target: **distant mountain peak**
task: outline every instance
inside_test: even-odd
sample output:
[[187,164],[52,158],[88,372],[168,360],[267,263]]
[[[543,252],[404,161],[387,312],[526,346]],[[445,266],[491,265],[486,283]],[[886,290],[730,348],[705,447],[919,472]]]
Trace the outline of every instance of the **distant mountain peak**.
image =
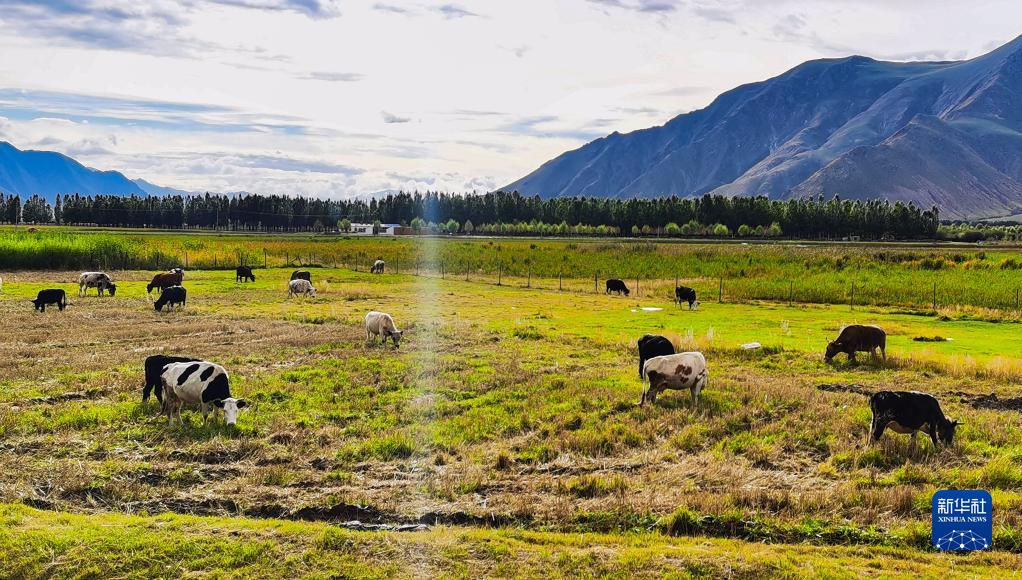
[[960,62],[886,62],[859,55],[808,61],[772,79],[740,86],[719,96],[708,107],[678,116],[659,126],[623,134],[615,132],[555,158],[504,189],[550,197],[580,195],[607,197],[693,196],[708,193],[731,195],[765,195],[772,198],[839,193],[845,198],[888,198],[914,202],[924,207],[937,203],[947,218],[993,217],[1022,211],[1022,35],[986,55]]
[[40,195],[52,202],[58,194],[69,194],[78,193],[84,195],[106,194],[119,195],[143,195],[144,191],[118,171],[102,171],[90,168],[63,154],[51,151],[21,150],[8,142],[0,142],[0,191],[23,196]]

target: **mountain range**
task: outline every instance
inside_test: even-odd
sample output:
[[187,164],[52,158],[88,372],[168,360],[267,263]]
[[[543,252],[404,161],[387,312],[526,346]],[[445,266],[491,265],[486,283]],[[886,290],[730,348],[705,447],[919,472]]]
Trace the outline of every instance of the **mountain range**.
[[616,132],[561,155],[503,189],[550,197],[579,195],[605,197],[697,196],[708,193],[735,196],[765,195],[773,199],[839,194],[843,199],[887,198],[926,207],[938,206],[944,219],[990,218],[1022,213],[1022,41],[1022,36],[988,54],[962,62],[884,62],[861,56],[809,61],[769,80],[744,85],[720,95],[706,108],[677,116],[663,125],[624,134]]
[[78,193],[85,195],[99,194],[128,195],[146,195],[145,191],[118,171],[101,171],[86,167],[68,156],[50,151],[20,150],[9,143],[0,141],[0,191],[25,197],[38,194],[52,202],[57,194]]

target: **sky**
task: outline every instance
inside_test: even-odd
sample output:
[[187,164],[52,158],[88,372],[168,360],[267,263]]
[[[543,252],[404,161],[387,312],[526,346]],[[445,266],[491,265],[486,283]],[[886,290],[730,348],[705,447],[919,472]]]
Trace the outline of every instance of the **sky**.
[[396,0],[147,0],[0,0],[0,138],[22,149],[56,150],[98,169],[115,169],[160,185],[195,191],[274,193],[344,198],[392,190],[490,191],[514,181],[559,154],[614,131],[625,132],[662,124],[678,114],[705,107],[722,91],[775,76],[806,60],[859,54],[883,60],[955,60],[976,57],[1022,34],[1022,2],[1009,0],[468,0],[432,2]]

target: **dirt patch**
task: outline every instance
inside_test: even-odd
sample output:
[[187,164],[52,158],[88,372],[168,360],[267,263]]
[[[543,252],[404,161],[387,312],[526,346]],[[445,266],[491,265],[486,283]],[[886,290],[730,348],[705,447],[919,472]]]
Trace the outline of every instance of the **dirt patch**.
[[1001,399],[995,393],[985,394],[971,394],[959,391],[950,394],[958,397],[961,402],[969,405],[977,409],[984,409],[1004,411],[1008,410],[1022,412],[1022,397]]
[[939,336],[928,337],[924,336],[917,336],[912,339],[913,341],[920,342],[946,342],[950,340],[950,339]]
[[90,389],[86,391],[65,393],[58,395],[38,397],[27,399],[24,404],[36,405],[34,404],[56,404],[70,401],[81,400],[88,400],[97,399],[104,395],[104,391],[97,389]]
[[817,386],[818,390],[829,392],[838,392],[853,393],[868,396],[872,395],[874,391],[861,385],[855,384],[822,384]]

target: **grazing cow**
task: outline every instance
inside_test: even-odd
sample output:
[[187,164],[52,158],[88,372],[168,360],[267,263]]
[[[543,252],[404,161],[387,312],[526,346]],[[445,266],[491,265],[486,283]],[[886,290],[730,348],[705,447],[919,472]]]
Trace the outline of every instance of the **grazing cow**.
[[299,270],[295,270],[291,275],[290,280],[300,280],[298,279],[305,280],[311,282],[311,274],[309,271]]
[[184,404],[198,404],[203,415],[204,422],[208,421],[209,413],[215,407],[224,411],[226,425],[236,425],[238,410],[247,406],[246,400],[233,398],[230,393],[228,372],[221,366],[210,362],[197,361],[191,362],[172,363],[166,366],[161,374],[161,381],[166,398],[163,405],[163,409],[168,418],[168,423],[173,424],[174,416],[182,424],[181,409]]
[[29,301],[34,304],[36,311],[45,312],[46,305],[56,305],[61,312],[66,308],[66,292],[62,289],[45,289],[38,292],[36,299]]
[[938,441],[951,446],[957,425],[961,423],[946,418],[936,398],[929,394],[913,391],[880,391],[870,396],[869,403],[872,414],[869,443],[877,442],[887,427],[896,433],[910,434],[914,443],[916,432],[921,431],[929,435],[934,446],[938,447]]
[[175,305],[179,305],[182,310],[185,307],[187,295],[186,288],[179,286],[172,286],[165,289],[158,299],[154,302],[154,307],[156,311],[162,311],[163,306],[168,305],[168,310],[172,310]]
[[371,267],[370,272],[376,274],[380,274],[384,273],[385,266],[385,262],[381,259],[377,259]]
[[240,266],[236,268],[236,282],[241,282],[248,281],[255,282],[256,278],[251,268],[247,266]]
[[299,295],[304,295],[314,297],[316,297],[316,291],[309,280],[301,279],[296,279],[289,282],[289,298]]
[[376,336],[380,336],[381,340],[381,344],[385,344],[388,337],[391,338],[396,348],[398,347],[404,331],[398,331],[391,315],[376,311],[370,311],[365,318],[365,324],[368,342],[375,343]]
[[825,353],[825,360],[830,361],[839,353],[843,352],[847,354],[850,362],[856,362],[855,352],[870,352],[875,359],[878,347],[885,362],[886,360],[886,334],[880,327],[872,325],[850,325],[841,330],[838,338],[828,344]]
[[181,285],[183,280],[183,271],[179,268],[169,272],[156,274],[147,286],[147,294],[151,294],[152,290],[158,288],[161,293],[168,288]]
[[105,291],[109,291],[110,296],[114,296],[116,291],[116,286],[108,274],[101,272],[83,272],[79,278],[79,296],[85,296],[89,288],[97,288],[97,295],[102,296]]
[[143,402],[148,401],[151,392],[155,391],[156,398],[162,404],[163,400],[161,376],[166,366],[173,363],[188,362],[194,362],[198,360],[189,357],[158,355],[153,355],[146,358],[144,362],[144,366],[145,384],[142,398]]
[[689,308],[691,310],[698,309],[699,304],[695,290],[691,288],[683,286],[677,286],[675,290],[675,297],[679,307],[680,307],[682,302],[688,302]]
[[618,279],[608,279],[605,284],[606,288],[606,295],[612,292],[616,292],[620,295],[622,293],[626,296],[630,295],[630,291],[622,280]]
[[643,372],[643,368],[646,361],[655,357],[675,354],[675,349],[673,343],[664,336],[647,334],[638,340],[639,362],[639,374],[641,379]]
[[[643,368],[643,393],[639,405],[643,406],[647,399],[654,404],[659,392],[667,389],[676,390],[689,389],[693,406],[698,405],[698,396],[706,384],[708,375],[705,359],[701,352],[685,352],[677,354],[655,357],[646,361]],[[647,393],[646,386],[647,382],[649,388]]]

